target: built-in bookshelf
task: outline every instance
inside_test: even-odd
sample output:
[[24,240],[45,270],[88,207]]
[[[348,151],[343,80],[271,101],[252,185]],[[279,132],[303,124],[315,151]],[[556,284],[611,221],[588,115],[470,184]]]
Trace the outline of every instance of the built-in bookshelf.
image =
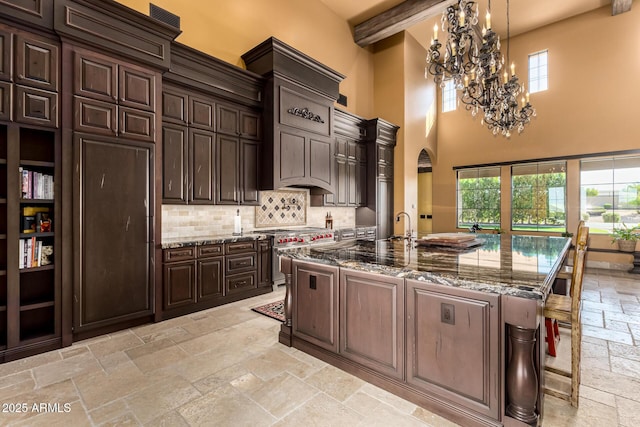
[[55,230],[55,194],[54,189],[56,136],[54,131],[20,128],[20,149],[17,181],[19,200],[19,218],[11,221],[18,229],[19,238],[15,248],[18,253],[19,286],[19,339],[21,343],[39,340],[55,335],[56,329]]

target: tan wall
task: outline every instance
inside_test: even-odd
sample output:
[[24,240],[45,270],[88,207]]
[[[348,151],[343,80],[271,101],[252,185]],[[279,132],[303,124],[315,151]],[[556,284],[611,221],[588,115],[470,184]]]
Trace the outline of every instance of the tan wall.
[[[273,36],[346,76],[340,87],[340,92],[348,97],[348,106],[341,108],[367,118],[373,117],[373,86],[372,55],[369,49],[361,48],[354,43],[350,26],[320,1],[274,0],[218,0],[212,1],[166,0],[153,0],[154,4],[181,17],[182,34],[177,37],[177,41],[232,64],[244,68],[241,55],[268,38]],[[148,16],[149,10],[149,0],[116,0]]]
[[432,232],[432,219],[420,219],[420,215],[425,215],[432,214],[432,172],[418,173],[418,214],[417,225],[418,237]]
[[[537,110],[537,116],[521,135],[514,135],[509,139],[499,136],[495,137],[465,110],[438,115],[438,155],[434,167],[434,230],[439,232],[455,230],[455,205],[456,175],[452,168],[456,166],[470,165],[636,149],[640,148],[640,129],[637,125],[637,111],[634,97],[640,93],[640,80],[633,77],[640,74],[640,57],[637,46],[640,39],[640,9],[636,8],[627,13],[612,17],[610,6],[513,38],[511,44],[511,56],[521,80],[526,79],[527,55],[548,48],[549,66],[549,90],[531,95],[531,102]],[[578,219],[578,175],[574,169],[568,180],[569,230]],[[503,209],[510,200],[503,197]],[[576,161],[571,168],[579,167]],[[503,52],[507,46],[503,41]]]

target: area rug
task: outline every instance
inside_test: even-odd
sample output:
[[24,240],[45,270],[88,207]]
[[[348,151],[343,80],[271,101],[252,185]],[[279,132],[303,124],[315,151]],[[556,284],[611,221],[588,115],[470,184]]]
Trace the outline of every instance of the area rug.
[[253,311],[283,322],[285,321],[284,312],[284,300],[280,300],[282,301],[277,301],[260,306],[252,308]]

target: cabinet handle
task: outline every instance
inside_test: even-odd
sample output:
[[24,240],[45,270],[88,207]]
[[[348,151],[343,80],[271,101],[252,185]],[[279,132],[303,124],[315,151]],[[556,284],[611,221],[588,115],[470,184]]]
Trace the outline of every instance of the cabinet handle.
[[18,77],[18,78],[22,80],[23,78],[24,80],[24,75],[23,74],[19,74]]

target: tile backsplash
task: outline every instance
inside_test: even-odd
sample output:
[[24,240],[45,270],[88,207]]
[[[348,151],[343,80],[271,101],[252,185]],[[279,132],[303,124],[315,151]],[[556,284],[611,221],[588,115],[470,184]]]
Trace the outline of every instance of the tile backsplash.
[[[309,193],[305,190],[296,189],[261,192],[261,206],[227,206],[217,205],[213,206],[197,205],[162,205],[162,238],[188,238],[233,233],[234,217],[239,209],[243,231],[246,233],[267,228],[281,228],[305,226],[324,227],[326,214],[330,211],[334,221],[334,228],[343,228],[355,226],[355,208],[317,207],[309,207]],[[285,216],[278,216],[283,222],[278,223],[273,218],[283,213],[281,207],[285,206]],[[267,225],[266,217],[273,221],[273,225]],[[296,198],[295,202],[300,205],[293,205],[291,198]],[[285,198],[285,203],[281,204],[281,198]],[[300,215],[304,217],[304,223],[300,219]],[[292,207],[286,210],[287,203]],[[270,219],[267,214],[274,213]],[[259,210],[261,215],[255,214]],[[292,216],[295,211],[297,216]],[[268,202],[270,196],[272,201]]]

